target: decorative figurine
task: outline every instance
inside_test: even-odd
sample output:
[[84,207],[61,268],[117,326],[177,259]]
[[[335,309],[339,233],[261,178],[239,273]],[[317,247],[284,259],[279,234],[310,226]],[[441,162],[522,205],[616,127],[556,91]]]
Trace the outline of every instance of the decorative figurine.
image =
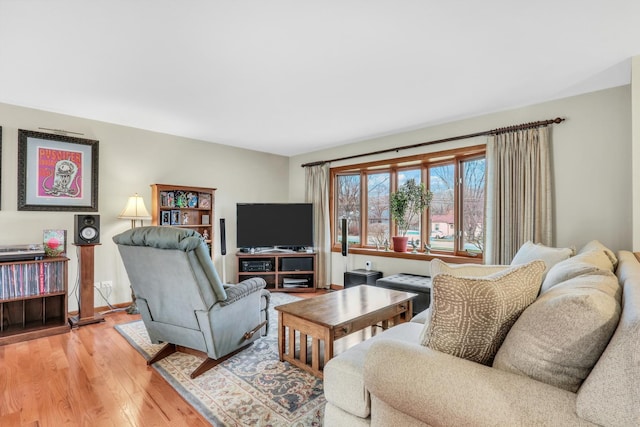
[[183,215],[182,224],[185,225],[189,223],[189,217],[187,212],[184,212]]
[[208,230],[205,229],[203,233],[202,232],[202,236],[204,240],[208,240],[209,239],[209,235]]
[[424,246],[425,254],[429,254],[431,250],[431,246],[426,243],[424,243]]
[[389,251],[390,249],[390,247],[388,239],[385,239],[384,242],[384,249],[385,251]]

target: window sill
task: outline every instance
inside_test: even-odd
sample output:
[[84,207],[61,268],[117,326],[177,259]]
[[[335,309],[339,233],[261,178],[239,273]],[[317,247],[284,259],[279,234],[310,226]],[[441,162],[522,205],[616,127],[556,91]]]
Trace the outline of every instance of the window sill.
[[[469,263],[474,264],[482,264],[483,260],[481,256],[475,257],[458,256],[444,253],[432,253],[426,254],[423,252],[414,253],[408,252],[399,252],[362,248],[349,248],[349,253],[353,254],[384,257],[428,261],[436,258],[448,263],[457,264]],[[332,249],[332,252],[339,252],[341,251],[339,247]]]

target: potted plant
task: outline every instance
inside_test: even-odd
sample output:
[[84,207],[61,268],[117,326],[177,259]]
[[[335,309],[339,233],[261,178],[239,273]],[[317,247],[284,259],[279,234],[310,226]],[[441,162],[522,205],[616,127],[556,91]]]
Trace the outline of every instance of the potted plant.
[[396,222],[399,235],[392,237],[394,251],[399,252],[405,252],[408,239],[406,235],[409,227],[414,221],[429,205],[433,196],[431,192],[426,190],[423,183],[416,183],[415,179],[410,179],[399,187],[397,191],[391,194],[390,199],[390,212],[392,217]]

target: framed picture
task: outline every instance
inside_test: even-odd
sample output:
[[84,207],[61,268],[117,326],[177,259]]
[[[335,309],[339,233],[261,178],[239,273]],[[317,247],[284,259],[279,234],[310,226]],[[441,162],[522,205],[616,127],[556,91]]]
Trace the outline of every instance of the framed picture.
[[206,193],[200,193],[199,196],[199,202],[198,206],[199,208],[208,209],[211,207],[211,195]]
[[170,225],[171,223],[171,212],[169,211],[161,211],[161,225]]
[[98,211],[98,141],[60,135],[50,134],[19,129],[18,146],[18,210],[27,211]]
[[171,225],[180,225],[181,223],[181,221],[180,210],[172,210],[170,211],[171,219],[170,217],[171,223]]

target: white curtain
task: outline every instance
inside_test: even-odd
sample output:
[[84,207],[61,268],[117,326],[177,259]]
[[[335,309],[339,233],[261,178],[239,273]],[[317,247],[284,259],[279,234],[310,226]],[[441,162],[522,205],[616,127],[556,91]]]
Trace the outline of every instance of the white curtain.
[[552,245],[552,188],[551,184],[549,127],[536,128],[503,133],[490,137],[487,146],[487,179],[485,251],[484,258],[486,264],[508,264],[522,244],[529,240],[546,245]]
[[329,288],[330,284],[330,269],[331,255],[330,248],[331,242],[330,237],[329,214],[329,163],[321,165],[308,166],[305,171],[306,177],[306,183],[305,196],[306,202],[313,203],[314,231],[315,244],[317,255],[317,283],[318,287]]

